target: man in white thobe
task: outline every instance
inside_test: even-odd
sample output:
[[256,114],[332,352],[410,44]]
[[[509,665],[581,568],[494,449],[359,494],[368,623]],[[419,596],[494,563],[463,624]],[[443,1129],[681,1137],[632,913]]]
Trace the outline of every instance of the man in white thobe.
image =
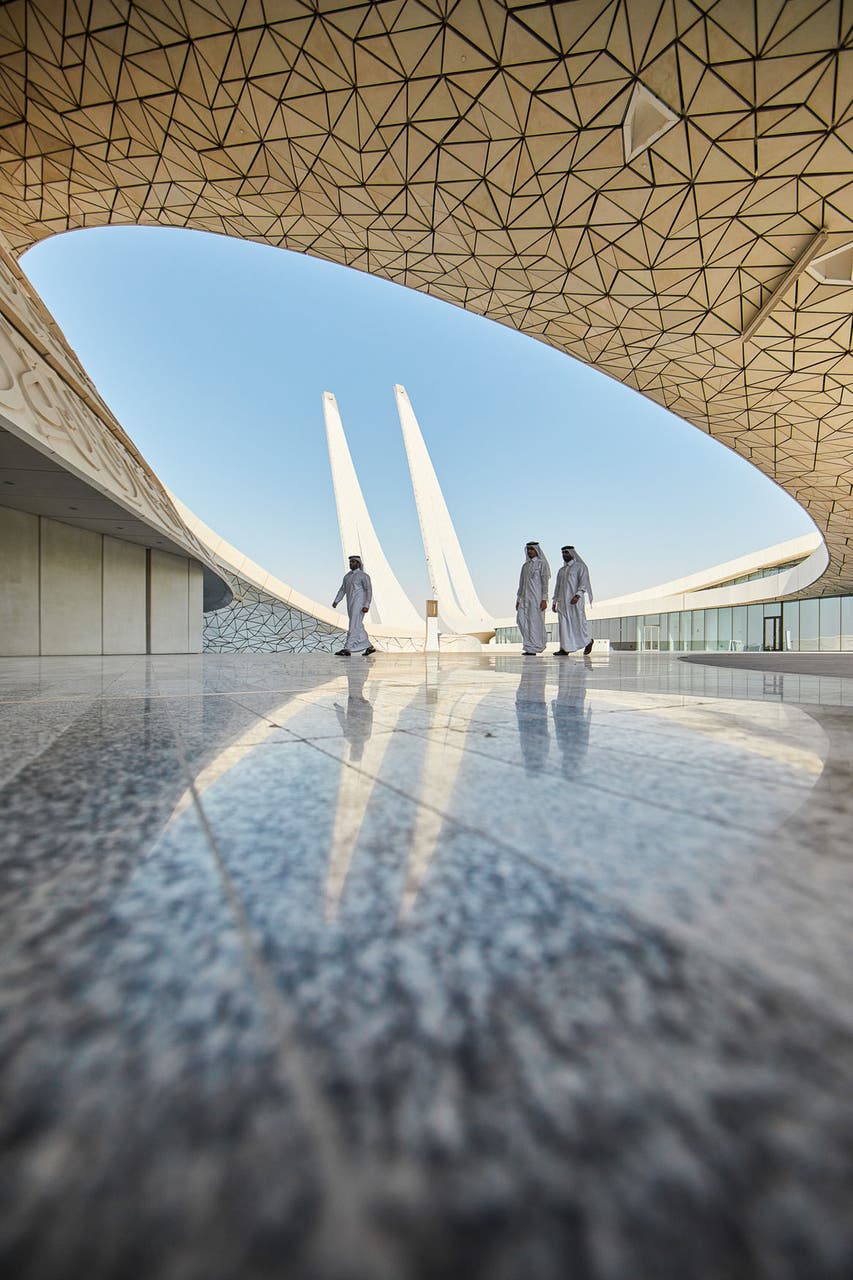
[[550,572],[549,564],[537,542],[527,542],[525,558],[521,571],[516,602],[517,624],[521,633],[523,654],[529,656],[542,653],[546,646],[546,635],[544,614],[547,607]]
[[372,599],[372,586],[370,578],[363,569],[363,564],[360,556],[349,556],[350,571],[345,574],[340,588],[333,602],[333,609],[346,596],[349,625],[344,647],[336,652],[336,656],[350,656],[354,652],[364,652],[365,657],[375,652],[364,627],[364,615],[368,612]]
[[554,592],[553,608],[558,616],[560,646],[555,656],[565,656],[581,647],[587,656],[593,648],[593,641],[585,615],[585,596],[592,603],[592,591],[587,566],[572,545],[562,547],[563,564],[558,572]]

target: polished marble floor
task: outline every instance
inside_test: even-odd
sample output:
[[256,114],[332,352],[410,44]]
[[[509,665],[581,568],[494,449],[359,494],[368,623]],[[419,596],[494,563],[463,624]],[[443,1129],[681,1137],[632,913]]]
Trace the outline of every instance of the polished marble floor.
[[17,1280],[447,1280],[848,1280],[853,1273],[853,788],[853,681],[833,667],[786,672],[703,665],[656,654],[591,658],[255,656],[0,661],[0,1266]]

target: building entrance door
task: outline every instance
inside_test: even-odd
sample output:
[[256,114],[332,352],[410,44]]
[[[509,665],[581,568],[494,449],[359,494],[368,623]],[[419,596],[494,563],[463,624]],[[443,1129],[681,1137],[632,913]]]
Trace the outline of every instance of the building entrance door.
[[763,649],[766,651],[782,651],[782,638],[781,617],[775,617],[765,617],[763,621]]
[[643,647],[644,651],[659,651],[660,647],[660,625],[644,625],[643,632]]

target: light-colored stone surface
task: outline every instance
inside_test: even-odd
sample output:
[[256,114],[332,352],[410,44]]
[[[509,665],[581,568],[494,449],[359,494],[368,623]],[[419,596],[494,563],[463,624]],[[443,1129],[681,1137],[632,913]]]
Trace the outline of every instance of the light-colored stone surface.
[[575,658],[243,655],[0,661],[0,717],[13,731],[0,741],[0,1090],[9,1144],[0,1251],[27,1280],[68,1280],[69,1276],[273,1280],[684,1280],[848,1280],[853,1249],[850,1080],[853,1069],[853,863],[853,681],[833,676],[712,667],[644,653]]
[[40,592],[41,650],[43,655],[100,654],[102,645],[102,537],[97,533],[41,518],[41,588]]
[[704,665],[724,667],[746,671],[763,671],[794,675],[827,676],[853,679],[853,653],[760,652],[743,654],[725,653],[711,653],[680,656],[680,660]]
[[149,624],[150,652],[154,654],[174,654],[187,652],[189,647],[189,561],[152,548],[150,555],[150,620]]
[[0,506],[0,648],[0,655],[33,655],[39,653],[39,517]]
[[203,625],[203,568],[198,562],[188,561],[188,634],[187,651],[191,653],[200,653],[202,649]]
[[103,654],[144,654],[146,650],[146,548],[105,536],[103,543]]

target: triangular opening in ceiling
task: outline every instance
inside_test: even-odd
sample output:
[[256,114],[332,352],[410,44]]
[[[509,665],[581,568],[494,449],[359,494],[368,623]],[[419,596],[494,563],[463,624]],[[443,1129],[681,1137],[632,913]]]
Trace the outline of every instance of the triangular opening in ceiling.
[[642,83],[637,82],[631,97],[623,124],[623,137],[626,164],[630,162],[650,146],[678,122],[679,116],[656,97]]
[[853,241],[817,258],[809,265],[808,270],[813,277],[822,283],[843,286],[850,286],[853,282]]

